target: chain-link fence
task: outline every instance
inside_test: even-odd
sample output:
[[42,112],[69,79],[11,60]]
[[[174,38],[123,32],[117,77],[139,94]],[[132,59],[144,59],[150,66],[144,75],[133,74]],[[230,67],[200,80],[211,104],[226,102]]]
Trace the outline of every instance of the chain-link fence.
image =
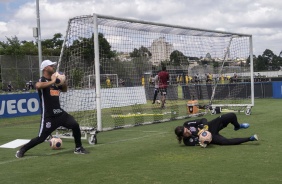
[[[25,90],[27,86],[27,84],[30,80],[33,84],[38,80],[40,76],[39,69],[39,65],[38,56],[15,56],[1,55],[0,58],[0,90],[1,88],[4,92],[8,90],[8,84],[12,85],[12,90],[17,91]],[[58,61],[59,57],[55,56],[43,56],[43,60],[48,59],[52,60],[53,61]]]

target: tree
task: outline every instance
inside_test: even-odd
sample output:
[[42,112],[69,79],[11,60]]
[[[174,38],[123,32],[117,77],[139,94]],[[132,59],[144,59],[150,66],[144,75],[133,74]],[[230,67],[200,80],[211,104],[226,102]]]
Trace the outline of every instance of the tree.
[[7,42],[6,43],[4,42],[0,42],[2,48],[1,50],[1,54],[8,55],[14,55],[18,56],[19,55],[23,55],[23,53],[21,49],[21,44],[18,38],[16,37],[18,36],[15,36],[10,38],[6,37],[7,38]]
[[[82,50],[82,54],[87,61],[92,62],[94,61],[94,41],[93,43],[94,38],[94,34],[91,34],[93,35],[89,38],[80,38],[76,40],[74,40],[73,44],[70,46],[74,48],[79,48]],[[111,46],[107,40],[102,33],[99,33],[98,35],[99,47],[99,51],[101,55],[100,57],[107,58],[109,59],[114,57],[116,56],[116,52],[115,51],[111,51]]]
[[[103,53],[103,56],[110,59],[111,58],[115,57],[116,56],[116,52],[111,50],[111,46],[110,44],[104,36],[103,33],[99,33],[98,36],[100,53]],[[93,34],[91,39],[93,40],[94,35]]]
[[209,53],[207,53],[205,57],[205,58],[212,59],[211,54]]
[[263,52],[262,57],[263,57],[267,59],[270,64],[272,60],[275,55],[271,50],[267,49]]
[[143,46],[142,46],[138,49],[134,48],[134,49],[130,54],[129,52],[130,57],[148,57],[152,56],[151,52],[148,50],[149,49]]
[[4,55],[5,53],[5,46],[6,46],[5,42],[0,41],[0,55]]
[[63,43],[63,38],[62,40],[63,35],[61,33],[58,33],[54,34],[52,41],[53,41],[53,48],[57,49],[58,47],[60,50]]
[[219,67],[219,62],[213,61],[213,67],[215,68]]
[[22,41],[21,44],[22,42],[21,47],[22,53],[25,55],[37,55],[38,53],[38,49],[36,45],[33,41]]
[[[246,64],[248,67],[250,64],[250,55],[247,59]],[[257,58],[254,54],[253,56],[253,63],[256,63],[257,62]]]
[[254,67],[255,71],[271,70],[275,70],[280,69],[281,63],[281,57],[275,55],[271,50],[267,49],[266,49],[261,56],[260,54],[256,60],[254,57]]
[[188,57],[186,56],[181,52],[177,50],[174,50],[170,55],[170,64],[171,64],[175,66],[180,66],[181,64],[188,65],[189,65]]
[[259,55],[255,63],[254,64],[254,70],[257,71],[263,71],[268,69],[268,59],[260,55]]
[[282,57],[274,55],[272,61],[272,70],[280,70],[282,65]]
[[41,42],[42,46],[42,51],[43,55],[55,56],[59,56],[60,54],[61,49],[63,42],[62,37],[63,37],[61,33],[58,33],[54,34],[52,39],[46,39]]

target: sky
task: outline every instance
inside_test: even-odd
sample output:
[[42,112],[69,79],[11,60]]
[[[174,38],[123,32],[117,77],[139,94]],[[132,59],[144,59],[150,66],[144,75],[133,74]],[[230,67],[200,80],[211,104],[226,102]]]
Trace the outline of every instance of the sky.
[[[82,0],[39,0],[41,36],[42,39],[51,39],[55,33],[60,33],[65,34],[68,20],[76,16],[98,14],[160,23],[205,29],[231,32],[249,34],[253,36],[253,53],[256,55],[262,55],[265,49],[270,49],[278,56],[282,50],[282,1],[274,0],[83,0]],[[9,38],[17,36],[20,41],[34,41],[32,27],[37,27],[36,6],[36,0],[0,0],[0,41],[5,41]]]

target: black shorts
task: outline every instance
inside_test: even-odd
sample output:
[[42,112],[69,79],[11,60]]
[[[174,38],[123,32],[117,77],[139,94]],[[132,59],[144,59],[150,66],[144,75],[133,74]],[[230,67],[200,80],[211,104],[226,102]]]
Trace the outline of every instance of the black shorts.
[[159,88],[159,92],[160,91],[162,96],[166,96],[167,94],[167,88]]
[[59,127],[62,126],[68,129],[73,129],[74,127],[78,127],[79,129],[79,126],[75,119],[70,115],[66,112],[64,110],[60,116],[48,117],[42,120],[41,121],[40,129],[39,134],[39,138],[42,134],[42,136],[46,137],[48,136]]

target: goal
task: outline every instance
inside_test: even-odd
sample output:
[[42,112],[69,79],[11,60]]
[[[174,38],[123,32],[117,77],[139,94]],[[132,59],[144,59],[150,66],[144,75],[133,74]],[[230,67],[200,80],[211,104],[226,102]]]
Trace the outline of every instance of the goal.
[[[196,99],[200,105],[205,105],[211,108],[212,112],[216,107],[229,108],[247,108],[249,114],[251,108],[254,104],[253,80],[252,35],[209,30],[129,19],[94,14],[70,18],[60,57],[58,69],[66,73],[68,79],[69,91],[61,99],[63,108],[72,113],[79,122],[96,127],[100,131],[131,126],[135,126],[150,123],[155,123],[198,115],[207,112],[201,110],[199,114],[190,114],[187,110],[187,101]],[[152,104],[154,89],[154,85],[150,82],[150,78],[158,73],[164,64],[171,75],[165,108],[160,108],[160,104]],[[107,77],[111,78],[111,86],[107,86]],[[183,82],[175,81],[181,76]]]
[[[118,75],[116,74],[100,74],[100,80],[101,88],[107,88],[118,87],[122,85],[120,81],[120,85],[119,82]],[[96,76],[94,75],[87,75],[89,76],[84,76],[83,85],[84,83],[83,88],[89,88],[89,89],[97,87],[96,86],[95,82],[96,80]]]

